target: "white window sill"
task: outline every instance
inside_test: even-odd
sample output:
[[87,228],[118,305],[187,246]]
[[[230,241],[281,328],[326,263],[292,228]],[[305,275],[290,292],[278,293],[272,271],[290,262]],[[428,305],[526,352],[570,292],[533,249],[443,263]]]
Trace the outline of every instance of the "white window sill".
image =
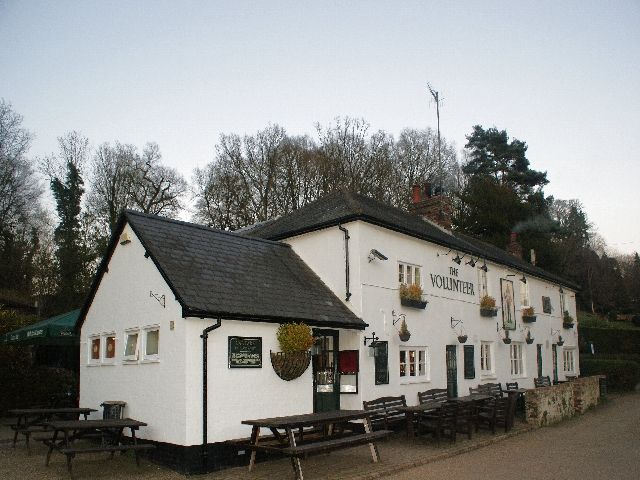
[[98,367],[102,365],[101,363],[89,363],[85,366],[92,367]]
[[401,385],[409,385],[416,384],[431,383],[430,379],[417,379],[413,380],[401,379],[399,383]]
[[143,359],[140,363],[144,364],[159,363],[160,363],[160,359],[153,359],[149,358],[151,359]]
[[104,366],[115,366],[116,364],[116,362],[114,361],[110,361],[106,362],[106,361],[101,364]]
[[497,376],[494,374],[496,373],[481,373],[481,379],[497,379]]
[[129,360],[125,359],[122,364],[125,365],[137,365],[141,362],[140,361],[136,359],[137,360]]

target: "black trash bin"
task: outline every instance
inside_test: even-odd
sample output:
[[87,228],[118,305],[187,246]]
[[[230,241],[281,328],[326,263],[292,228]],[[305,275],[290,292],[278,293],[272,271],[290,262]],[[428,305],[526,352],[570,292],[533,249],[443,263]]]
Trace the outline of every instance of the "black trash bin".
[[600,397],[602,398],[606,398],[607,396],[608,391],[607,393],[608,388],[607,383],[607,377],[602,375],[599,379],[599,383]]
[[105,401],[99,406],[103,407],[103,419],[122,419],[123,412],[126,402],[122,401]]

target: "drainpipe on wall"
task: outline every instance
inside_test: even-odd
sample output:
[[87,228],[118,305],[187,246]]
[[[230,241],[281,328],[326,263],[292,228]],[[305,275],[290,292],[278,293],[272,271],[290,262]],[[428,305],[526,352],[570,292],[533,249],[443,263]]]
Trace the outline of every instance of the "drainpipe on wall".
[[346,292],[346,296],[345,301],[349,301],[351,294],[350,290],[349,269],[349,240],[350,238],[348,230],[340,225],[339,224],[339,229],[344,233],[345,251],[345,272]]
[[207,375],[207,346],[208,334],[221,326],[221,318],[219,317],[216,322],[216,323],[204,329],[200,337],[203,339],[203,386],[202,390],[203,408],[203,432],[202,455],[202,461],[203,473],[206,473],[208,465],[208,437],[207,432],[208,428],[208,414],[207,391],[208,386]]

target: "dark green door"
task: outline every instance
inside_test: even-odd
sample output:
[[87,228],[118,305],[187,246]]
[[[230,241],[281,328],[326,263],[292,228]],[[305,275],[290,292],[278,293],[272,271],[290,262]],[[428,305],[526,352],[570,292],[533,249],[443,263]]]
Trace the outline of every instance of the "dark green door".
[[552,348],[552,356],[553,378],[553,384],[557,384],[558,380],[558,372],[557,367],[558,369],[557,362],[558,364],[557,353],[557,345],[553,343]]
[[448,397],[458,397],[457,384],[457,345],[446,345],[446,357],[447,379],[447,391]]
[[543,374],[542,351],[542,346],[541,344],[537,344],[537,376],[542,378]]
[[338,348],[338,332],[334,330],[314,330],[313,334],[316,339],[312,360],[313,370],[314,406],[314,412],[319,412],[336,410],[340,409],[340,397],[339,376],[337,370]]

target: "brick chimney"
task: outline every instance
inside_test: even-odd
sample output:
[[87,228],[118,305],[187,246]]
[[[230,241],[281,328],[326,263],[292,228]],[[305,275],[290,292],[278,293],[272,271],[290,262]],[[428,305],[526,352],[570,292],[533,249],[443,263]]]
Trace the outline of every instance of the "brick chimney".
[[410,211],[415,214],[419,215],[425,219],[437,224],[447,230],[451,230],[451,225],[453,209],[450,200],[441,194],[433,194],[431,183],[425,183],[422,189],[417,185],[413,185],[412,190],[412,204],[410,207]]
[[520,259],[523,259],[523,252],[522,247],[517,240],[517,232],[511,232],[510,236],[510,240],[506,248],[506,252]]

